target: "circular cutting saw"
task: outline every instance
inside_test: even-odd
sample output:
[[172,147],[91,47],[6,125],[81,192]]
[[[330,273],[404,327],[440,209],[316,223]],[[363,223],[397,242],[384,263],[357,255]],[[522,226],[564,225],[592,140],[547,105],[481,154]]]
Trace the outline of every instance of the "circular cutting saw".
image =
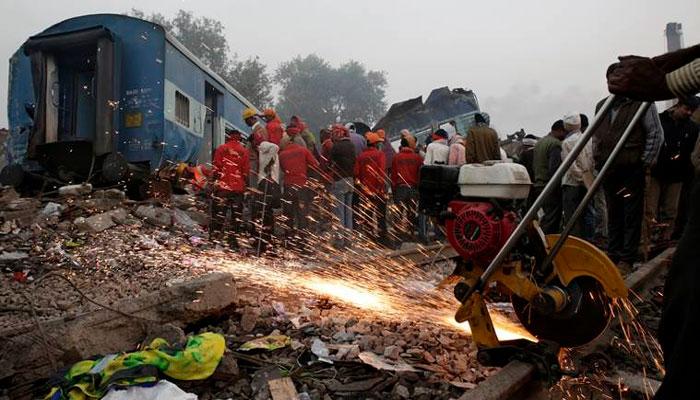
[[607,256],[593,245],[576,237],[566,237],[555,253],[549,254],[560,235],[544,235],[536,223],[531,221],[512,249],[495,270],[485,273],[492,261],[522,221],[522,204],[528,195],[530,181],[525,167],[512,163],[496,163],[491,165],[465,165],[460,167],[426,166],[421,169],[420,195],[421,211],[436,218],[443,227],[450,243],[459,255],[456,268],[450,280],[459,280],[454,289],[455,297],[462,303],[455,316],[458,322],[469,322],[473,338],[480,349],[496,348],[503,345],[498,339],[484,300],[493,290],[510,298],[515,312],[523,326],[535,337],[543,342],[553,342],[562,347],[577,347],[588,343],[600,335],[607,327],[612,316],[611,305],[614,299],[627,296],[627,288],[616,267]]

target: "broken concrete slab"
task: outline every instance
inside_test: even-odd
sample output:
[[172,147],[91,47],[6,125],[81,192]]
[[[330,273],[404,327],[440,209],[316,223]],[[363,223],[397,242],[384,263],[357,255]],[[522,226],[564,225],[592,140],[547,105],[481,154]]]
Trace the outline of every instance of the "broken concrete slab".
[[236,298],[236,290],[233,276],[228,273],[214,273],[183,283],[167,287],[147,295],[123,300],[112,306],[118,313],[106,309],[44,322],[37,326],[0,330],[0,337],[14,345],[5,347],[0,355],[0,379],[8,383],[13,388],[10,397],[15,398],[30,396],[33,382],[50,376],[60,368],[95,355],[121,352],[136,349],[148,333],[149,327],[170,324],[180,328],[203,319],[225,315],[233,311]]

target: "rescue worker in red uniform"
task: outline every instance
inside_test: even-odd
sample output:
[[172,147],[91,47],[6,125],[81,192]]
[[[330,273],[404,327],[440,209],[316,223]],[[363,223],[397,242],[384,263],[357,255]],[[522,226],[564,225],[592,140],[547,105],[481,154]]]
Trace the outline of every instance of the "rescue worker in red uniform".
[[[386,186],[386,155],[378,148],[382,140],[379,135],[373,132],[369,132],[365,135],[367,142],[367,147],[356,159],[354,174],[356,180],[355,185],[359,191],[360,201],[359,208],[359,228],[370,238],[381,244],[388,245],[386,217],[386,205],[387,201]],[[375,222],[379,232],[375,235],[374,226]]]
[[423,158],[418,154],[414,150],[407,139],[403,138],[400,145],[399,153],[393,156],[391,172],[392,190],[394,198],[394,202],[398,207],[400,217],[399,228],[404,240],[409,241],[413,239],[413,232],[418,229],[418,193],[417,186],[419,178],[419,172],[423,162]]
[[277,115],[274,109],[268,108],[263,111],[263,118],[266,122],[267,141],[279,146],[283,136],[284,132],[281,121]]
[[[299,231],[307,230],[308,224],[307,218],[314,196],[314,192],[309,186],[309,171],[318,170],[319,163],[306,147],[291,141],[279,152],[280,166],[284,174],[284,192],[282,196],[282,211],[284,218],[284,224],[286,228],[286,245],[302,251],[307,251],[311,248],[305,244],[306,239]],[[298,125],[290,125],[287,129],[287,133],[293,136],[300,134]]]
[[[210,233],[212,239],[226,239],[229,246],[236,251],[239,247],[237,236],[241,229],[244,195],[247,185],[247,178],[250,171],[250,163],[249,152],[241,143],[241,132],[235,129],[226,132],[226,143],[222,144],[215,150],[213,164],[214,189],[212,199]],[[227,215],[231,213],[231,223],[227,225]]]

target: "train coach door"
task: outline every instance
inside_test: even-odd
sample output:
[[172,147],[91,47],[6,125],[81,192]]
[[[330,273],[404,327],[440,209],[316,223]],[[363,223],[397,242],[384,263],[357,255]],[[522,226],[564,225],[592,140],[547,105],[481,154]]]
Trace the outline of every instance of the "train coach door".
[[32,74],[36,103],[33,130],[29,147],[29,154],[42,155],[50,158],[61,157],[67,147],[60,144],[68,145],[72,158],[99,156],[112,152],[114,148],[115,118],[118,101],[118,74],[115,39],[110,31],[102,26],[78,31],[32,37],[24,44],[24,51],[30,58],[32,65]]
[[213,153],[217,146],[221,144],[218,133],[221,129],[220,124],[220,116],[219,109],[221,101],[222,93],[206,81],[205,84],[205,105],[206,113],[202,141],[197,158],[199,164],[210,163],[213,157]]

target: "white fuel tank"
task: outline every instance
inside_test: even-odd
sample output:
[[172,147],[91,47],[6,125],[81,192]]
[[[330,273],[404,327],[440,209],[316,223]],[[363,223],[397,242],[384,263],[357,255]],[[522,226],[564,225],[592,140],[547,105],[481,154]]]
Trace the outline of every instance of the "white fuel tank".
[[460,167],[458,182],[461,196],[469,197],[507,199],[524,199],[528,197],[531,183],[527,169],[522,165],[516,163],[502,162],[496,162],[492,164],[466,164]]

